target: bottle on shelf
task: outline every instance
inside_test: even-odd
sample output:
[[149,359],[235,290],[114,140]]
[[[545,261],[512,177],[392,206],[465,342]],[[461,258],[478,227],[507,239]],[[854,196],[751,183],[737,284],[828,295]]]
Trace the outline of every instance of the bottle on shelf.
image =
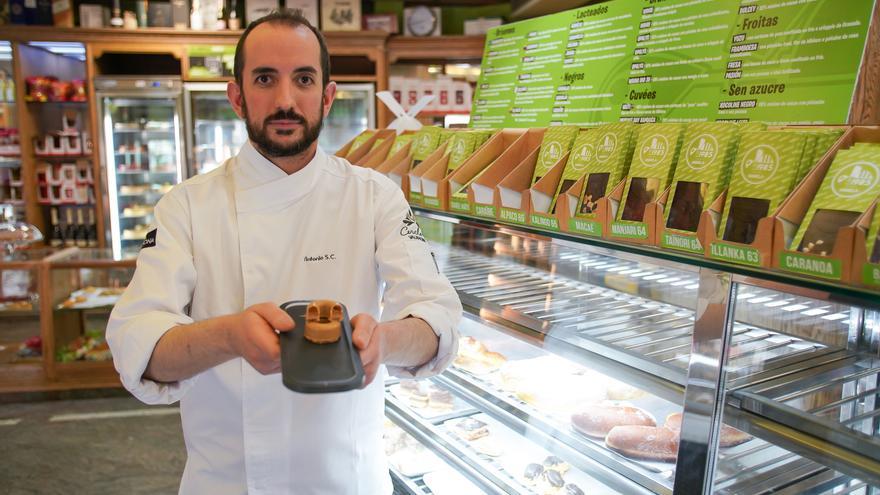
[[121,0],[113,0],[112,5],[112,15],[110,21],[110,26],[112,27],[119,28],[123,27],[124,23],[123,16],[122,18]]
[[90,247],[98,247],[97,228],[95,218],[95,213],[93,208],[88,208],[88,223],[86,232],[87,246]]
[[216,19],[215,22],[214,29],[219,30],[223,30],[227,29],[227,25],[226,20],[224,14],[225,7],[222,3],[218,6]]
[[51,235],[49,241],[50,247],[61,247],[64,243],[64,233],[61,227],[57,208],[50,208],[50,218],[52,229]]
[[72,247],[76,246],[76,238],[77,232],[73,217],[73,210],[69,208],[65,210],[66,224],[64,230],[64,236],[63,234],[64,241],[63,243],[65,247]]
[[76,246],[81,248],[88,247],[88,229],[85,223],[82,209],[77,209],[77,220],[75,242]]
[[227,22],[229,30],[237,30],[241,28],[241,22],[238,17],[237,10],[237,0],[230,0],[228,10],[228,22]]

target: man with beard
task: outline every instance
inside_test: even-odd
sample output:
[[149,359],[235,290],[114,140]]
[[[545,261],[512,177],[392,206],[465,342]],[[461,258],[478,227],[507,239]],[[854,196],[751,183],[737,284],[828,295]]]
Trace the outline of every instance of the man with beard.
[[[133,279],[111,315],[106,333],[122,383],[140,400],[153,404],[179,402],[188,458],[180,488],[184,494],[388,494],[392,492],[382,445],[384,371],[403,377],[422,377],[441,372],[455,354],[461,306],[453,289],[439,271],[398,187],[384,176],[324,153],[317,147],[317,137],[335,96],[335,84],[329,80],[329,56],[322,35],[298,14],[282,11],[254,21],[241,36],[235,57],[235,81],[228,84],[228,100],[247,125],[249,140],[237,155],[212,172],[189,179],[165,195],[155,208],[156,227],[143,243]],[[334,299],[346,305],[353,316],[353,338],[367,375],[362,389],[334,394],[297,394],[282,387],[278,333],[291,330],[294,322],[278,305],[288,300]]]

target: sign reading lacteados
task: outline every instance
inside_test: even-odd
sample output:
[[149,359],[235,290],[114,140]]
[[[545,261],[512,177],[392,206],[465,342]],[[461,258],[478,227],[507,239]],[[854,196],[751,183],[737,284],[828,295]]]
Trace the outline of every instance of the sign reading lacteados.
[[638,122],[686,122],[724,120],[757,120],[775,123],[839,124],[847,121],[875,0],[796,0],[617,0],[498,27],[488,32],[483,60],[483,70],[474,99],[472,126],[488,128],[513,127],[537,127],[556,124],[590,126],[622,120]]

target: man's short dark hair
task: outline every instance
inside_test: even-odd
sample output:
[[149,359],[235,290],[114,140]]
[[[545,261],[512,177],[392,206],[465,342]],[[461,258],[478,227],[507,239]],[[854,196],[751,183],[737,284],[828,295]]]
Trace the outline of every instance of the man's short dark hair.
[[242,74],[245,62],[244,57],[244,44],[251,31],[261,24],[268,23],[276,23],[294,28],[300,26],[304,26],[311,30],[316,37],[320,47],[320,56],[323,88],[326,88],[330,81],[330,58],[325,39],[321,33],[316,27],[312,26],[299,10],[279,9],[250,23],[241,36],[237,44],[234,60],[234,77],[238,85],[242,86]]

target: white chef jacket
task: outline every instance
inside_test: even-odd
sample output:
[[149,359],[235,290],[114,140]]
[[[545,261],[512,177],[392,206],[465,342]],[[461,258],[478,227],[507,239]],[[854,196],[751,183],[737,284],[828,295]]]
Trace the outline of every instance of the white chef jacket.
[[252,304],[269,301],[279,304],[293,300],[332,299],[346,304],[350,314],[367,313],[378,318],[381,297],[383,322],[413,315],[426,321],[440,338],[437,356],[417,369],[388,368],[395,376],[425,376],[441,372],[455,355],[461,305],[450,283],[442,276],[399,188],[384,176],[318,150],[311,163],[290,176],[263,157],[248,143],[220,168],[177,185],[155,207],[156,234],[140,251],[133,279],[112,312],[106,334],[123,385],[142,401],[152,404],[179,402],[188,457],[180,488],[181,494],[355,494],[364,495],[389,494],[392,490],[382,443],[384,408],[382,371],[366,389],[334,394],[298,394],[283,387],[280,374],[264,376],[242,359],[234,359],[176,384],[157,383],[142,377],[157,341],[170,327],[241,311]]

